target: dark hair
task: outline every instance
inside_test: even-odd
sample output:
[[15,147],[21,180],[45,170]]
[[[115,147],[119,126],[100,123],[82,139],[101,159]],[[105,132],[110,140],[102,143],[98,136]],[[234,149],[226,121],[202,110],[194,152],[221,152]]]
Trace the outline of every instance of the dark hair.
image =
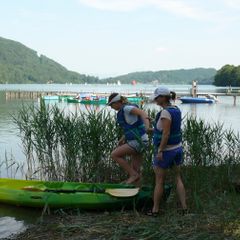
[[115,97],[119,94],[117,93],[113,93],[109,96],[108,101],[109,102]]
[[[127,98],[122,96],[120,96],[120,100],[118,100],[124,104],[127,104],[128,102]],[[113,93],[109,96],[108,101],[109,102],[120,93]]]
[[170,96],[172,100],[176,100],[176,92],[172,91],[170,91]]
[[167,101],[170,102],[170,100],[174,100],[172,101],[176,100],[176,93],[174,91],[170,91],[170,95],[168,96],[166,96]]

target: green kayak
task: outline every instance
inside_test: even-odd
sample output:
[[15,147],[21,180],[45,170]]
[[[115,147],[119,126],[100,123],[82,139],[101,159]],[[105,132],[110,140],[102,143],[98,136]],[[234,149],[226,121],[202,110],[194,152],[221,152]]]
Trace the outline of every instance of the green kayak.
[[29,180],[0,179],[0,202],[2,203],[20,206],[35,207],[43,207],[47,205],[52,208],[76,208],[97,210],[114,209],[118,209],[124,207],[131,207],[134,205],[141,205],[151,201],[152,195],[152,187],[144,187],[139,189],[132,185],[116,184],[100,184],[84,183],[62,182],[53,182]]

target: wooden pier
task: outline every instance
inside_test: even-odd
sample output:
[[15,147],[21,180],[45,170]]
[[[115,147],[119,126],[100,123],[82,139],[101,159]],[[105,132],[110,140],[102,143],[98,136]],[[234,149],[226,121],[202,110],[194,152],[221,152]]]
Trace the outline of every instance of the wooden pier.
[[[37,99],[43,96],[54,96],[58,95],[59,96],[76,96],[81,92],[75,92],[45,91],[22,91],[17,90],[19,91],[7,91],[5,92],[6,100],[15,99]],[[233,104],[236,105],[237,99],[240,95],[240,90],[236,90],[238,91],[233,91],[213,92],[199,92],[195,93],[195,97],[202,96],[212,95],[217,98],[220,96],[229,96],[233,97]],[[137,93],[138,96],[142,96],[147,99],[152,95],[152,92],[150,92],[144,91],[146,92],[140,91],[142,92]],[[176,92],[177,96],[177,97],[186,96],[192,96],[191,91],[189,92]],[[110,93],[105,92],[92,92],[92,94],[95,94],[101,96],[109,96]],[[128,92],[127,94],[123,93],[121,94],[127,97],[128,96],[133,96],[137,94],[135,93],[137,92]]]

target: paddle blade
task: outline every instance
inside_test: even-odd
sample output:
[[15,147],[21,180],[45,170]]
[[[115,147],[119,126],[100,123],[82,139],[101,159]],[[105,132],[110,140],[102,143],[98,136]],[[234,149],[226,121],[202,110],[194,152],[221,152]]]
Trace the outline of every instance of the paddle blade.
[[37,192],[41,192],[46,190],[46,187],[44,186],[26,186],[20,189],[22,189],[23,190]]
[[120,189],[106,189],[105,192],[112,196],[117,197],[132,197],[138,194],[139,190],[139,188],[120,188],[122,189],[118,188]]

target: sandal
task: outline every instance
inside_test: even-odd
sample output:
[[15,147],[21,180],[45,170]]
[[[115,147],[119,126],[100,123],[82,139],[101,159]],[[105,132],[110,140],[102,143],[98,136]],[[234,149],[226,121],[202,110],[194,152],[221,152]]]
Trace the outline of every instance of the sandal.
[[179,209],[177,210],[178,214],[179,214],[183,216],[189,214],[189,209]]
[[159,212],[153,212],[152,210],[148,210],[150,211],[146,212],[147,217],[148,216],[155,217],[159,216]]

